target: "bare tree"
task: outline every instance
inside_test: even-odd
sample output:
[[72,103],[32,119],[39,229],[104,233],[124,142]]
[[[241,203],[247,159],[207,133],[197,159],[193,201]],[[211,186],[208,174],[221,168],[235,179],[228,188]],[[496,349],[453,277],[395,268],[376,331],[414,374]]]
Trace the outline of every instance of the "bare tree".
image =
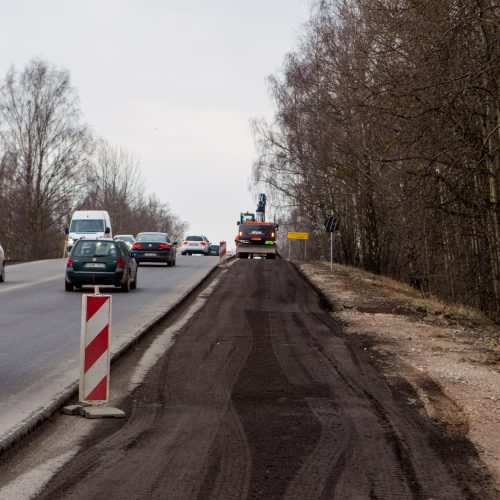
[[[498,6],[491,0],[445,0],[438,2],[375,0],[317,0],[298,50],[285,59],[283,75],[271,78],[271,92],[276,108],[274,122],[254,125],[259,154],[254,166],[254,182],[265,184],[284,217],[282,224],[299,222],[315,235],[327,214],[334,212],[342,221],[337,255],[340,260],[403,279],[425,291],[479,307],[497,317],[500,313],[500,208],[498,59]],[[318,235],[315,257],[325,256],[325,246]]]
[[101,209],[109,212],[115,234],[136,234],[142,231],[154,231],[167,232],[175,239],[180,238],[185,229],[186,224],[170,211],[167,205],[159,200],[156,195],[146,194],[143,177],[139,163],[129,151],[122,147],[112,146],[103,140],[98,140],[92,164],[87,173],[87,188],[84,195],[76,205],[77,209]]
[[44,61],[35,59],[19,74],[12,68],[8,73],[0,90],[0,133],[5,152],[4,159],[10,169],[9,212],[17,234],[17,240],[21,245],[13,251],[23,258],[35,259],[53,255],[55,248],[62,245],[62,220],[82,183],[81,171],[88,163],[91,144],[87,128],[81,124],[76,91],[72,88],[68,71],[56,69]]
[[116,234],[127,232],[135,209],[145,196],[144,181],[139,163],[127,149],[117,146],[112,146],[102,139],[96,142],[95,152],[86,174],[87,179],[85,195],[77,203],[77,209],[100,209],[108,211],[113,224],[113,229]]

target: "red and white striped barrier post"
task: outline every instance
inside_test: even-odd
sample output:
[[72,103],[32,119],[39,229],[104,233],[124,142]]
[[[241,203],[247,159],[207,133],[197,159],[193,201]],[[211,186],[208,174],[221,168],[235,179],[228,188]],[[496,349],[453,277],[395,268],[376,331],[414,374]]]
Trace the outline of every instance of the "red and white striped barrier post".
[[110,349],[111,315],[111,295],[105,295],[95,294],[82,296],[81,347],[81,364],[79,394],[79,402],[87,404],[98,404],[108,402],[109,398]]
[[225,241],[221,241],[219,247],[219,255],[220,259],[219,266],[224,267],[226,266],[226,243]]
[[97,287],[94,295],[82,295],[81,343],[80,359],[79,404],[71,404],[62,409],[63,413],[71,415],[80,415],[90,418],[114,417],[118,418],[125,417],[125,413],[120,409],[103,405],[109,401],[110,348],[111,322],[111,295],[100,295]]

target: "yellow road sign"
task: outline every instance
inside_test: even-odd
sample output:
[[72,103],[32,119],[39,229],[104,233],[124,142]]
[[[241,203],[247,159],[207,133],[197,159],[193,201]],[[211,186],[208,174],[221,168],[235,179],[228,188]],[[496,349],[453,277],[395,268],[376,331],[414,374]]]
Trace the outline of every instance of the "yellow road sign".
[[309,233],[307,232],[288,232],[288,239],[292,239],[307,240],[309,239]]

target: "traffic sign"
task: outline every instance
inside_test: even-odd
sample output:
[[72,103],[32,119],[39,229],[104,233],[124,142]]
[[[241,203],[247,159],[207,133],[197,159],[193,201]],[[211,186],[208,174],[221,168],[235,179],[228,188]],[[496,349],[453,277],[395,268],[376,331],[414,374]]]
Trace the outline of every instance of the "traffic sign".
[[289,230],[288,235],[288,239],[292,239],[307,240],[309,239],[309,233],[307,232],[290,232]]
[[325,224],[324,222],[326,232],[333,232],[338,231],[340,223],[339,219],[333,216],[332,216],[325,218]]

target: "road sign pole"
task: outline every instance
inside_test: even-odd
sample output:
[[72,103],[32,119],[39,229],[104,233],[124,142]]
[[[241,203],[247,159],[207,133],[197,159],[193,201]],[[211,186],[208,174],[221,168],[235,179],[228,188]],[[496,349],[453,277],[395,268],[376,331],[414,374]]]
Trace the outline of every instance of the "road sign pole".
[[330,240],[330,270],[334,269],[333,268],[333,232],[331,232],[330,235],[331,236]]
[[288,259],[290,262],[291,258],[291,241],[289,238],[289,250],[288,254],[289,252]]

